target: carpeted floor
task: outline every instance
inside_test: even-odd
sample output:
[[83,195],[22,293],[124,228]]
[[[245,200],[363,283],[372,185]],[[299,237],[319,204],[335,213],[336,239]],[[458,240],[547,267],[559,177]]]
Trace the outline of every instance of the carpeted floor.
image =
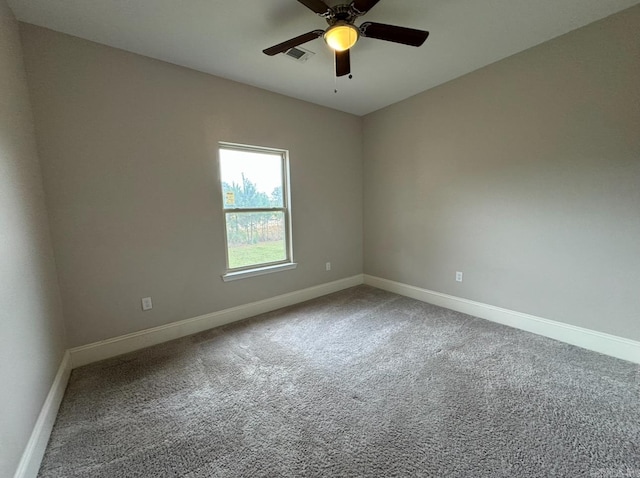
[[640,477],[640,366],[365,286],[360,286],[248,320],[74,370],[39,475],[49,477],[475,477]]

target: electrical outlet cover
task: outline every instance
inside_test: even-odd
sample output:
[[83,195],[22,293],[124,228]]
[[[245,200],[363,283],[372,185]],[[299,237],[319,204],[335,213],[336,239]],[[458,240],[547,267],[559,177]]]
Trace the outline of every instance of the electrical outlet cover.
[[152,305],[152,301],[151,297],[145,297],[147,298],[142,298],[142,310],[144,311],[151,310],[153,306]]

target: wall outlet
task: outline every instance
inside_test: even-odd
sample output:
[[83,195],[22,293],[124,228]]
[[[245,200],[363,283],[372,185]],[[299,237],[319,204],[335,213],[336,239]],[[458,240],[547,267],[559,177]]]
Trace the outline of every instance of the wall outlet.
[[142,298],[142,310],[144,311],[151,310],[153,306],[152,305],[152,301],[151,297],[145,297],[147,298]]
[[457,271],[456,274],[455,278],[457,282],[463,282],[463,272]]
[[331,269],[331,262],[326,262],[326,271],[330,271]]

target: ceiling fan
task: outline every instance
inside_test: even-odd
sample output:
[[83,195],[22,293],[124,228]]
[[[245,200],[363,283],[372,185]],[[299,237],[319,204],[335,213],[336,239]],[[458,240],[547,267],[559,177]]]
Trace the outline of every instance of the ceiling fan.
[[348,4],[342,4],[331,7],[325,4],[323,0],[296,0],[326,20],[329,26],[326,30],[314,30],[263,50],[264,53],[270,56],[285,52],[297,46],[323,36],[326,43],[335,51],[335,73],[337,77],[350,74],[350,48],[358,41],[359,37],[373,38],[418,47],[422,45],[428,36],[429,32],[415,29],[372,22],[364,22],[358,27],[353,24],[357,18],[364,15],[381,0],[354,0]]

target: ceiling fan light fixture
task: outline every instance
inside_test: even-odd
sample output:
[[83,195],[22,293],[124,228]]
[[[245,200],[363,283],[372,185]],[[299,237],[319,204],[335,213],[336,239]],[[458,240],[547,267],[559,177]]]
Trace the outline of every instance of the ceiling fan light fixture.
[[333,50],[341,52],[350,49],[357,41],[359,37],[359,32],[358,28],[351,24],[346,22],[340,21],[333,25],[325,32],[324,37],[325,41]]

